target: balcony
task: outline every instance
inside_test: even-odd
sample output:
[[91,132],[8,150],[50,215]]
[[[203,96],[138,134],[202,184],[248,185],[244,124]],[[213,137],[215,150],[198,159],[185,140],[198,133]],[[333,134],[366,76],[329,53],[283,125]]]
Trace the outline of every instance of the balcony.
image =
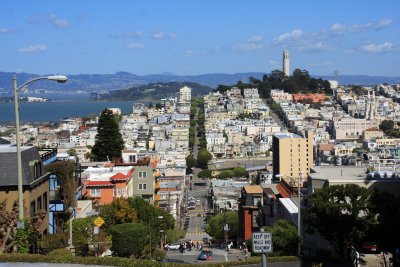
[[56,159],[57,153],[57,148],[40,148],[39,151],[40,157],[43,164],[45,166],[55,161],[57,158]]

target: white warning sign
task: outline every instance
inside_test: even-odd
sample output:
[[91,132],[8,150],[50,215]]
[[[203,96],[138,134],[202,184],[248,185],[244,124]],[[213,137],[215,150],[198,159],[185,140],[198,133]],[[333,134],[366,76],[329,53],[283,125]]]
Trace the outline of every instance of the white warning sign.
[[272,235],[271,233],[263,232],[252,233],[252,243],[253,253],[269,253],[273,251],[272,244]]

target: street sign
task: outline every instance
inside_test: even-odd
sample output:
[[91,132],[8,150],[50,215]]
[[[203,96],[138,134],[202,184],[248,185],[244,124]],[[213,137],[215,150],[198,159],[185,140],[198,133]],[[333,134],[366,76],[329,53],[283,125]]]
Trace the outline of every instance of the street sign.
[[252,234],[252,243],[253,253],[269,253],[273,251],[272,244],[272,234],[267,232],[258,232]]
[[97,227],[101,227],[104,223],[105,222],[100,216],[96,218],[93,222]]

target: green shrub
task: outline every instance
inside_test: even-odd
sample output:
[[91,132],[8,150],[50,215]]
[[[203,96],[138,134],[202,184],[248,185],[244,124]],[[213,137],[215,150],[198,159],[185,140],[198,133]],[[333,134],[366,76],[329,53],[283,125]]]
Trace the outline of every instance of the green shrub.
[[64,248],[67,247],[68,244],[67,239],[68,239],[65,233],[57,233],[55,234],[51,234],[45,235],[39,240],[38,244],[41,248],[48,249]]
[[47,255],[51,257],[62,256],[63,256],[67,253],[71,253],[70,252],[67,248],[58,248],[60,249],[55,249],[49,252]]
[[114,226],[112,230],[112,250],[116,256],[123,257],[131,257],[140,258],[143,250],[146,244],[148,230],[146,226],[140,223],[127,223]]
[[[64,257],[57,257],[35,254],[25,254],[13,253],[11,254],[0,254],[0,262],[16,262],[39,263],[64,263],[73,264],[96,265],[110,266],[143,267],[186,267],[193,266],[190,264],[179,264],[179,265],[172,263],[162,263],[155,261],[131,259],[132,258],[110,257],[77,257],[71,256],[67,252]],[[245,262],[241,261],[241,262],[234,261],[211,264],[207,264],[206,266],[213,267],[220,267],[235,266],[251,264],[258,264],[262,261],[260,256],[254,256],[256,257],[251,257]],[[298,257],[286,256],[284,257],[268,257],[268,263],[275,262],[300,261]]]
[[166,252],[163,250],[159,249],[155,249],[152,253],[152,259],[158,261],[162,260],[166,258]]

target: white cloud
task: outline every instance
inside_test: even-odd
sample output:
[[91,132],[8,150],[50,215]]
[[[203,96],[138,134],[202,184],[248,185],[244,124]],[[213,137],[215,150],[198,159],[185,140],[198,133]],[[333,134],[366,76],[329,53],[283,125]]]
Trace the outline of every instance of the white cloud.
[[259,50],[264,48],[264,45],[255,43],[244,43],[240,44],[235,47],[234,48],[235,51],[250,51]]
[[0,28],[0,33],[11,33],[16,31],[14,29],[6,28]]
[[59,18],[55,15],[51,14],[53,15],[49,15],[49,19],[52,24],[55,28],[62,29],[64,29],[68,27],[69,25],[69,23],[67,19],[63,19]]
[[329,49],[328,45],[327,45],[321,41],[315,43],[311,43],[311,41],[299,47],[298,50],[303,52],[314,53],[329,50]]
[[45,45],[30,45],[30,46],[23,48],[18,49],[17,51],[23,53],[34,53],[46,51],[49,48]]
[[323,67],[330,66],[334,65],[334,62],[330,61],[322,61],[324,62],[311,63],[307,63],[307,66],[312,67]]
[[127,47],[127,48],[132,49],[140,49],[144,48],[144,45],[137,43],[130,43],[132,44],[128,44]]
[[375,28],[378,29],[384,28],[391,24],[392,22],[392,20],[388,19],[383,19],[381,20],[375,24]]
[[384,28],[388,26],[392,23],[392,20],[388,19],[381,19],[380,21],[367,23],[366,24],[362,24],[346,25],[338,23],[333,24],[329,29],[334,33],[339,34],[351,33],[364,31],[369,30],[379,30]]
[[190,56],[188,57],[194,56],[198,56],[207,55],[207,52],[205,51],[200,51],[188,50],[186,51],[185,52],[185,56]]
[[377,53],[384,52],[392,50],[393,46],[394,45],[390,42],[386,42],[382,44],[370,44],[362,46],[361,49],[366,52],[373,53]]
[[274,41],[278,42],[282,42],[296,40],[302,37],[304,33],[302,29],[295,29],[290,32],[284,33],[275,38],[274,37]]
[[122,32],[108,35],[111,37],[118,38],[138,38],[142,37],[143,33],[144,32],[139,31],[135,31],[133,32]]
[[263,40],[263,36],[261,35],[256,35],[251,37],[246,41],[249,42],[259,42]]
[[174,33],[166,33],[161,31],[157,31],[152,34],[153,39],[161,40],[166,39],[176,39],[177,35]]

